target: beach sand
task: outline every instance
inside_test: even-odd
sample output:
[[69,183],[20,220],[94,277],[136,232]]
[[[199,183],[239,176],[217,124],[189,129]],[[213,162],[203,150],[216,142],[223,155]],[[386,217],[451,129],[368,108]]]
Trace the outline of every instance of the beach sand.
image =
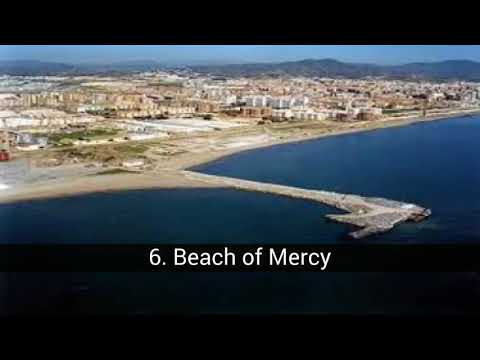
[[103,174],[86,176],[70,179],[58,179],[37,183],[23,185],[16,188],[11,187],[0,192],[0,203],[10,203],[19,201],[57,197],[62,197],[89,193],[117,191],[129,189],[152,189],[159,188],[163,189],[176,188],[195,188],[214,187],[213,185],[203,182],[197,182],[175,173],[164,172],[163,174],[151,175],[141,173],[102,175]]
[[[158,160],[154,170],[137,173],[129,173],[84,175],[72,176],[50,180],[12,186],[5,188],[0,183],[0,203],[8,203],[27,200],[69,196],[79,194],[136,189],[147,189],[192,188],[215,187],[214,185],[188,178],[183,174],[181,170],[200,165],[238,152],[287,143],[300,142],[324,137],[406,125],[416,123],[450,118],[478,112],[478,110],[435,115],[423,118],[398,118],[367,122],[341,123],[338,128],[328,128],[311,131],[306,135],[301,132],[285,138],[279,138],[264,136],[258,136],[265,133],[265,129],[259,129],[256,134],[251,132],[243,136],[251,140],[244,145],[237,140],[232,140],[236,146],[228,146],[214,151],[210,145],[212,141],[211,137],[200,137],[199,146],[195,151],[189,151]],[[222,135],[220,131],[217,137],[221,139]],[[102,168],[99,172],[106,170]]]

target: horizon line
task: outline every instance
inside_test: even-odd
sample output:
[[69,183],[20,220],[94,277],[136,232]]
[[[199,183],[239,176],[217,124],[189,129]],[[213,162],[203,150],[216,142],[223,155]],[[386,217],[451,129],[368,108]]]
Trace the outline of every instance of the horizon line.
[[94,65],[94,66],[117,65],[132,63],[137,63],[139,64],[151,62],[160,65],[173,65],[177,64],[183,66],[234,65],[263,64],[275,64],[308,61],[323,61],[328,60],[348,64],[358,64],[384,66],[398,66],[410,64],[423,63],[427,64],[434,63],[456,62],[460,61],[478,63],[480,64],[480,60],[474,60],[466,58],[456,58],[440,60],[420,61],[415,61],[396,63],[386,63],[354,61],[346,61],[331,57],[317,58],[307,57],[302,59],[280,60],[282,61],[270,60],[244,61],[239,60],[237,61],[209,60],[200,59],[187,61],[183,60],[161,60],[144,58],[146,59],[131,59],[108,61],[92,61],[88,60],[79,62],[64,61],[56,60],[48,60],[21,58],[11,59],[6,58],[0,59],[0,62],[33,62],[59,64],[79,66]]

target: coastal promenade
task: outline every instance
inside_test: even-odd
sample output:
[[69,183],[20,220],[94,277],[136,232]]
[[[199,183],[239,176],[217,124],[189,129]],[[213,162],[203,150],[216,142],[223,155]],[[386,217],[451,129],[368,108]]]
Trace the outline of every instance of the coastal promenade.
[[339,222],[353,225],[361,228],[348,234],[357,239],[365,237],[372,234],[385,232],[391,230],[395,225],[409,220],[420,221],[432,214],[430,210],[414,204],[399,202],[381,198],[371,197],[308,189],[239,179],[200,173],[184,170],[183,175],[192,180],[215,184],[219,186],[268,193],[319,202],[347,212],[346,214],[334,215],[325,215],[330,219]]

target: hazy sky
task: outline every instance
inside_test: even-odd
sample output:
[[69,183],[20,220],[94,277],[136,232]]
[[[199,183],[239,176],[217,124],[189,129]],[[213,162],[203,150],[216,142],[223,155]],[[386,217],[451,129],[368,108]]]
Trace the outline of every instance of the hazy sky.
[[176,63],[221,62],[225,63],[246,62],[271,62],[312,58],[334,58],[341,61],[374,63],[383,64],[396,64],[421,61],[437,61],[453,59],[463,59],[480,61],[480,46],[418,45],[288,45],[121,45],[28,45],[8,46],[2,45],[0,49],[0,60],[14,60],[21,59],[76,63],[94,62],[103,63],[136,60],[154,60],[162,62]]

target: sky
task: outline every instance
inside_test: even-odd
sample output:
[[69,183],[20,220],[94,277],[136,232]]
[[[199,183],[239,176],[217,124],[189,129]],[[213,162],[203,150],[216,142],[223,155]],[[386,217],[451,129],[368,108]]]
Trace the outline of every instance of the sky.
[[7,45],[0,45],[0,60],[34,60],[71,63],[103,63],[142,60],[153,60],[165,63],[176,64],[223,63],[266,62],[277,62],[317,58],[331,58],[347,62],[357,62],[381,64],[401,64],[411,62],[426,62],[458,59],[480,61],[480,46],[474,45],[326,45]]

